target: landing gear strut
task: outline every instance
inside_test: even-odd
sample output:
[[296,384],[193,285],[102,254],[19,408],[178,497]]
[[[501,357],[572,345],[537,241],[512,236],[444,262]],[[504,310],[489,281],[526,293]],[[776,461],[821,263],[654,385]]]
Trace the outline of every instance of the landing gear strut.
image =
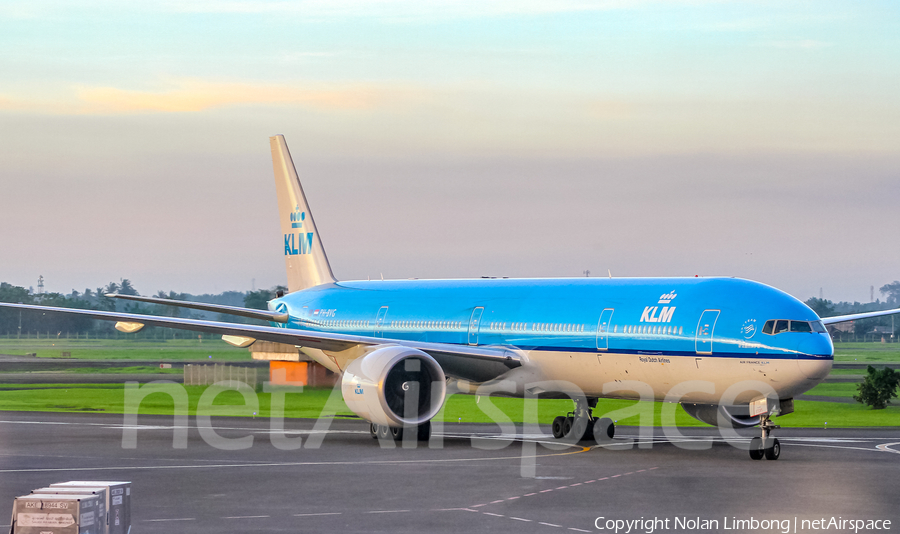
[[575,409],[565,416],[555,417],[551,427],[553,437],[572,443],[597,440],[599,442],[610,440],[615,436],[615,424],[610,418],[594,418],[592,412],[597,403],[597,398],[581,398],[575,399]]
[[778,439],[771,437],[772,431],[781,427],[773,423],[768,415],[762,415],[760,418],[761,437],[755,437],[751,439],[749,453],[752,460],[759,460],[764,457],[768,460],[777,460],[780,455],[780,443]]

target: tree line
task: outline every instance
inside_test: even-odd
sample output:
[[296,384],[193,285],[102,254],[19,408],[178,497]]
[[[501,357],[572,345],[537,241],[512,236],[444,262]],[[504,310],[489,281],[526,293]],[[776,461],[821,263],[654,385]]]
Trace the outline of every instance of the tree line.
[[[36,293],[31,289],[4,282],[0,283],[0,302],[17,303],[68,308],[109,311],[243,323],[259,323],[255,320],[228,315],[154,304],[147,304],[106,297],[105,294],[116,293],[126,295],[140,295],[129,279],[123,279],[92,289],[87,287],[82,293],[74,289],[69,295],[56,292]],[[115,323],[71,315],[46,313],[38,311],[1,308],[0,313],[0,335],[13,335],[39,332],[43,334],[86,334],[95,335],[112,332]],[[222,293],[196,295],[171,291],[159,291],[153,296],[159,298],[262,309],[266,309],[268,301],[274,298],[277,290],[286,288],[280,285],[273,288],[246,292],[236,291],[226,291]],[[153,327],[147,327],[148,333]]]
[[[873,302],[867,303],[854,302],[852,303],[843,301],[835,303],[827,299],[811,298],[804,302],[821,317],[827,317],[900,308],[900,281],[895,281],[881,287],[879,291],[885,300],[877,299]],[[854,336],[862,337],[873,332],[876,327],[883,327],[889,331],[893,324],[895,337],[900,329],[900,319],[889,316],[883,316],[874,318],[858,320],[853,322]]]

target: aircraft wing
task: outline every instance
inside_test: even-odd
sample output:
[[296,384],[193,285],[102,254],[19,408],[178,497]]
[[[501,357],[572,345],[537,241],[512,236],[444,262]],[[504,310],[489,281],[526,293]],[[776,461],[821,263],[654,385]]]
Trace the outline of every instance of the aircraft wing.
[[863,319],[887,315],[900,314],[900,308],[897,309],[885,310],[838,316],[821,318],[821,321],[826,325]]
[[514,351],[499,347],[468,346],[443,343],[419,342],[369,336],[361,336],[278,327],[250,325],[203,320],[79,309],[4,303],[0,303],[0,307],[79,315],[101,320],[157,326],[232,336],[237,336],[329,351],[342,351],[358,345],[381,345],[385,344],[400,345],[418,349],[431,355],[444,366],[452,367],[465,366],[465,361],[501,364],[508,369],[522,366],[521,359]]

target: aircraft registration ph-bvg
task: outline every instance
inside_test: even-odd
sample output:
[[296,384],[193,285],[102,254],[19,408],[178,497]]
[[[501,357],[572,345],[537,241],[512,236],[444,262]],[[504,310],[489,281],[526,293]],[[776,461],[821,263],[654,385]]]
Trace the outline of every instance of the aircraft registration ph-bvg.
[[270,301],[268,311],[122,295],[115,297],[220,312],[268,320],[271,327],[122,313],[15,305],[7,306],[86,315],[117,322],[117,329],[134,332],[146,324],[222,334],[225,341],[244,347],[259,339],[294,345],[305,355],[341,376],[341,391],[348,408],[369,422],[373,435],[400,440],[404,432],[415,432],[418,440],[428,440],[431,419],[439,412],[448,390],[517,396],[572,397],[575,409],[554,419],[553,437],[575,441],[586,439],[609,440],[615,435],[613,421],[591,415],[599,398],[649,399],[680,402],[689,415],[709,424],[733,427],[760,426],[761,435],[750,440],[750,457],[778,459],[781,444],[771,436],[774,416],[793,412],[793,398],[817,385],[830,373],[834,347],[824,325],[900,312],[900,309],[820,319],[808,306],[786,293],[757,282],[731,278],[592,278],[338,281],[334,277],[283,135],[270,138],[289,291]]

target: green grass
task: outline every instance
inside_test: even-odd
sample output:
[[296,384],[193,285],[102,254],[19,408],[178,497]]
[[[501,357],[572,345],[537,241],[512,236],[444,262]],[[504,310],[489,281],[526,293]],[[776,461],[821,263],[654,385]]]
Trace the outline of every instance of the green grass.
[[[249,359],[248,350],[233,347],[218,339],[188,339],[150,340],[130,339],[124,338],[118,339],[20,339],[0,339],[0,354],[24,355],[30,353],[34,353],[43,358],[59,358],[62,352],[71,352],[71,358],[82,359],[200,360],[211,359],[221,361],[237,361]],[[900,343],[835,343],[835,361],[863,363],[874,362],[900,362]]]
[[849,398],[858,393],[857,384],[850,382],[844,383],[823,383],[806,392],[805,395],[814,395],[834,397],[845,397]]
[[25,384],[13,383],[11,384],[0,384],[0,390],[7,389],[7,390],[24,389],[68,389],[85,388],[89,389],[93,388],[106,389],[122,389],[122,384],[94,384],[80,383],[76,384],[68,383],[51,384],[47,383],[33,384]]
[[[108,386],[84,385],[77,387],[40,385],[36,386],[14,385],[9,388],[35,387],[39,389],[12,390],[0,387],[0,410],[15,411],[87,412],[125,413],[125,387],[120,385]],[[490,398],[456,394],[448,397],[438,419],[448,422],[492,422],[493,407],[509,420],[520,422],[525,419],[526,403],[523,399],[495,397]],[[272,412],[272,393],[253,393],[258,402],[258,410],[246,405],[242,393],[225,389],[216,396],[211,414],[226,416],[252,416],[255,410],[258,417],[268,417]],[[316,418],[321,414],[332,391],[331,389],[305,388],[302,393],[285,392],[284,417],[301,418]],[[661,425],[661,403],[637,403],[633,401],[610,400],[601,402],[596,411],[598,416],[626,408],[653,410],[654,425]],[[140,405],[139,414],[172,415],[175,407],[172,397],[160,391],[147,395]],[[538,423],[549,424],[555,417],[572,410],[572,402],[565,400],[541,400],[536,403]],[[207,387],[173,385],[171,391],[183,391],[187,393],[189,415],[195,415],[201,395],[206,391]],[[680,426],[702,426],[703,424],[689,417],[678,405],[676,409],[676,423]],[[332,412],[342,416],[353,416],[337,392],[337,397],[332,400]],[[612,416],[622,424],[639,424],[639,416],[621,417]]]
[[795,413],[776,418],[774,422],[786,428],[822,428],[826,427],[831,428],[872,427],[900,427],[900,405],[890,405],[882,410],[874,410],[867,406],[857,403],[852,404],[808,401],[795,401]]
[[[18,385],[0,389],[0,410],[12,411],[125,413],[125,388],[120,385],[82,385],[78,387],[42,385],[34,386]],[[540,400],[534,405],[522,399],[477,397],[470,395],[451,395],[447,400],[437,419],[447,422],[495,422],[507,418],[514,422],[537,419],[540,424],[547,424],[573,407],[570,400]],[[776,419],[783,427],[824,427],[827,420],[829,427],[857,427],[900,426],[900,406],[890,406],[884,410],[873,410],[860,404],[796,401],[796,412]],[[624,426],[638,426],[641,422],[638,413],[643,411],[655,426],[662,426],[662,409],[672,410],[673,405],[617,400],[601,400],[595,412],[596,416],[610,416]],[[225,390],[217,395],[213,405],[205,412],[211,415],[251,417],[267,417],[272,414],[273,395],[269,393],[253,393],[250,399],[256,399],[258,406],[247,406],[241,392]],[[332,394],[332,389],[306,388],[302,393],[285,393],[284,416],[290,418],[319,418]],[[174,415],[175,404],[170,396],[158,391],[146,396],[140,404],[139,414]],[[173,385],[171,390],[187,392],[187,412],[194,416],[201,397],[208,388]],[[707,426],[687,415],[679,405],[674,405],[674,423],[678,427]],[[338,394],[331,402],[329,412],[341,416],[353,416]],[[9,390],[13,387],[35,387],[27,390]],[[139,392],[153,390],[139,388]],[[502,414],[499,418],[492,410]]]
[[[124,384],[113,387],[88,386],[77,388],[61,389],[57,385],[50,394],[46,388],[22,390],[0,390],[0,409],[8,411],[25,411],[126,413],[125,404],[126,390]],[[259,407],[247,406],[241,393],[227,389],[216,396],[210,414],[215,415],[252,417],[255,410],[258,416],[266,417],[270,414],[272,394],[266,393],[252,394],[259,402]],[[285,394],[285,416],[307,418],[319,417],[331,390],[309,388],[302,394]],[[175,403],[170,395],[160,392],[166,388],[154,385],[140,386],[137,392],[154,391],[142,399],[138,413],[143,414],[172,415],[175,411]],[[183,392],[187,394],[187,414],[195,415],[202,395],[208,388],[200,386],[183,387],[179,384],[172,384],[167,391]],[[336,405],[336,413],[340,415],[353,415],[340,400]]]
[[[569,400],[541,400],[536,402],[536,409],[532,403],[536,401],[513,398],[495,397],[488,398],[457,394],[448,398],[442,411],[438,417],[447,422],[495,422],[489,403],[514,422],[533,421],[535,412],[539,424],[551,424],[554,418],[572,410],[573,402]],[[644,414],[648,422],[652,420],[653,426],[662,426],[662,410],[664,405],[668,411],[674,408],[675,426],[708,426],[690,417],[679,405],[611,399],[601,399],[593,414],[598,417],[608,416],[622,425],[631,425],[636,426],[640,424],[640,414]]]
[[863,342],[851,343],[835,343],[835,362],[841,363],[896,362],[900,362],[900,344],[896,343],[861,343]]
[[146,366],[130,366],[126,367],[102,368],[89,367],[71,368],[56,371],[48,371],[54,373],[93,374],[168,374],[183,375],[184,371],[181,369],[162,369],[158,367]]
[[[778,425],[789,428],[824,427],[826,421],[831,428],[858,427],[900,427],[900,405],[892,405],[883,410],[874,410],[861,404],[852,404],[828,402],[795,401],[795,412],[775,419]],[[448,399],[444,421],[457,422],[455,417],[462,417],[462,422],[492,422],[476,405],[472,396],[456,395]],[[593,413],[598,417],[608,415],[614,411],[626,409],[636,410],[652,408],[653,414],[653,426],[662,427],[661,411],[665,405],[670,411],[672,406],[661,403],[646,403],[631,401],[602,399]],[[568,401],[547,401],[540,401],[538,423],[549,424],[555,416],[571,409],[572,403]],[[523,399],[491,399],[499,407],[515,421],[522,421]],[[675,405],[675,427],[710,427],[705,424],[690,417],[679,405]],[[633,415],[627,417],[612,415],[620,426],[640,426],[639,416]],[[664,426],[671,426],[670,421]]]
[[[71,351],[73,359],[188,360],[245,361],[249,359],[248,351],[230,346],[220,340],[204,339],[201,343],[196,340],[30,340],[0,339],[0,354],[22,354],[37,352],[39,357],[59,357],[62,351]],[[124,385],[61,384],[0,384],[0,410],[124,413]],[[796,401],[796,413],[777,418],[777,422],[786,427],[819,427],[828,422],[831,427],[900,426],[900,406],[890,406],[884,410],[873,410],[860,404]],[[492,406],[514,422],[526,420],[526,404],[522,399],[488,398],[453,394],[447,400],[438,419],[448,422],[492,422]],[[900,344],[862,343],[837,343],[836,362],[900,362]],[[601,416],[611,413],[620,425],[639,425],[639,416],[624,411],[652,413],[654,425],[661,426],[662,403],[648,404],[617,400],[601,400],[594,415]],[[306,388],[303,394],[286,393],[285,417],[315,418],[319,416],[330,394],[330,389]],[[226,391],[217,396],[213,412],[218,415],[253,416],[254,409],[243,406],[243,398],[238,392]],[[536,415],[538,423],[549,424],[556,416],[571,410],[572,402],[563,400],[542,400],[537,403]],[[146,398],[139,409],[142,414],[173,415],[174,402],[163,393],[154,393]],[[820,385],[806,394],[849,398],[856,393],[856,383],[829,383]],[[116,369],[77,368],[69,371],[75,373],[182,373],[178,369],[161,370],[147,365]],[[679,426],[707,426],[687,415],[679,405],[674,409],[674,423]],[[272,394],[260,393],[253,396],[259,401],[257,416],[266,418],[271,412]],[[187,387],[189,413],[194,414],[204,387]],[[339,397],[334,400],[333,411],[342,416],[352,415]],[[833,375],[861,375],[864,370],[832,370]]]
[[38,358],[59,358],[63,352],[70,352],[73,359],[158,360],[204,360],[227,361],[245,361],[250,359],[249,351],[231,346],[220,339],[198,339],[156,340],[136,340],[122,339],[102,340],[94,339],[86,340],[46,339],[34,340],[0,339],[0,354],[17,355],[36,353]]
[[[836,376],[862,376],[866,373],[865,369],[832,369],[829,374]],[[874,366],[878,368],[878,365]]]

